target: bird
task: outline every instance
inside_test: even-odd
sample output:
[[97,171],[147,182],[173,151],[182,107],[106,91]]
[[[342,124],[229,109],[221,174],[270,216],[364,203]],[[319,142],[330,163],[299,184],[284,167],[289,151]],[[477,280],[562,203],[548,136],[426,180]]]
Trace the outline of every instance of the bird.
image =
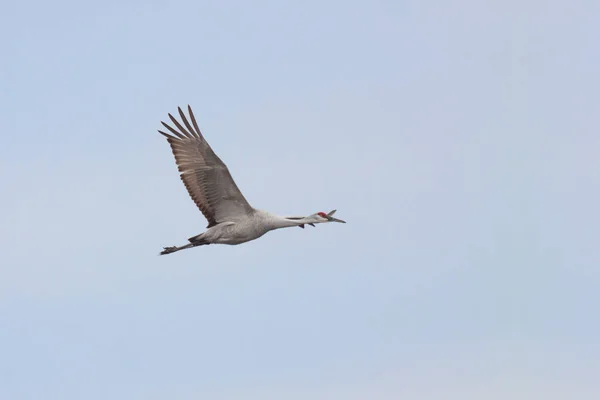
[[345,223],[347,222],[333,217],[336,209],[327,213],[319,212],[303,217],[283,217],[251,206],[236,184],[227,166],[216,154],[202,135],[191,107],[188,105],[189,120],[179,106],[178,110],[182,123],[169,113],[168,115],[174,127],[162,121],[161,122],[168,132],[158,130],[167,140],[170,146],[180,173],[180,177],[190,196],[207,220],[208,224],[204,232],[189,238],[186,245],[164,247],[160,255],[170,254],[182,250],[205,245],[216,244],[237,245],[254,240],[273,230],[290,227],[299,227],[304,229],[305,225],[311,225],[334,222]]

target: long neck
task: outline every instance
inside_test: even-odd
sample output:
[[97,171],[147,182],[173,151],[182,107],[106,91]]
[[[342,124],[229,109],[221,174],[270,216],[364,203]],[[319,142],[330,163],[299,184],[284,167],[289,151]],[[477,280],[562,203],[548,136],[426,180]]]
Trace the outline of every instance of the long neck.
[[313,222],[313,220],[305,217],[296,219],[297,218],[291,219],[275,215],[272,215],[270,222],[272,229],[276,229],[299,226]]

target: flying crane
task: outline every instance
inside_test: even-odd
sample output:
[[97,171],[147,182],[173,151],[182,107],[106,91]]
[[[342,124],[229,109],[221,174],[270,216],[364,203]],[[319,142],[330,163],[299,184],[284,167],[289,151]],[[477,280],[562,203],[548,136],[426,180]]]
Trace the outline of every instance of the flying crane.
[[304,217],[283,217],[261,210],[253,208],[247,201],[235,183],[226,165],[214,152],[202,135],[190,106],[188,104],[188,111],[191,123],[179,106],[178,109],[183,125],[169,113],[169,117],[176,129],[161,121],[162,125],[171,133],[157,131],[165,136],[171,147],[182,180],[190,196],[208,222],[206,231],[188,239],[189,243],[181,246],[164,247],[161,255],[169,254],[181,250],[204,245],[215,244],[237,245],[259,238],[269,231],[282,228],[310,225],[333,222],[345,223],[345,221],[332,217],[336,210],[326,213],[320,212]]

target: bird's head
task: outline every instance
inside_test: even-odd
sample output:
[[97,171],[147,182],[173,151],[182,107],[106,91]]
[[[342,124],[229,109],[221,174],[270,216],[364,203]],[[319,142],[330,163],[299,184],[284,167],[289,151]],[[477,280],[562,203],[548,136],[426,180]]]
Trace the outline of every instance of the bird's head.
[[333,222],[346,223],[345,221],[335,218],[332,216],[337,210],[333,210],[328,213],[320,212],[310,215],[306,217],[285,217],[289,220],[292,220],[296,222],[300,228],[304,228],[305,223],[314,227],[317,223],[326,223]]
[[320,212],[311,215],[311,217],[316,218],[315,223],[325,223],[332,222],[347,223],[344,221],[333,217],[333,215],[336,211],[337,210],[332,210],[332,211],[328,213]]

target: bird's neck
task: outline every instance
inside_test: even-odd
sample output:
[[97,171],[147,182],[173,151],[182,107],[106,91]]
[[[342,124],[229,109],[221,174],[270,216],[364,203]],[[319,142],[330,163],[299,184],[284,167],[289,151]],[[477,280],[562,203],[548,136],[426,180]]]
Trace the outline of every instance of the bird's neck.
[[306,217],[300,218],[294,218],[292,219],[284,217],[274,215],[271,219],[271,225],[274,227],[271,229],[276,229],[299,226],[313,222],[315,222],[311,219]]

